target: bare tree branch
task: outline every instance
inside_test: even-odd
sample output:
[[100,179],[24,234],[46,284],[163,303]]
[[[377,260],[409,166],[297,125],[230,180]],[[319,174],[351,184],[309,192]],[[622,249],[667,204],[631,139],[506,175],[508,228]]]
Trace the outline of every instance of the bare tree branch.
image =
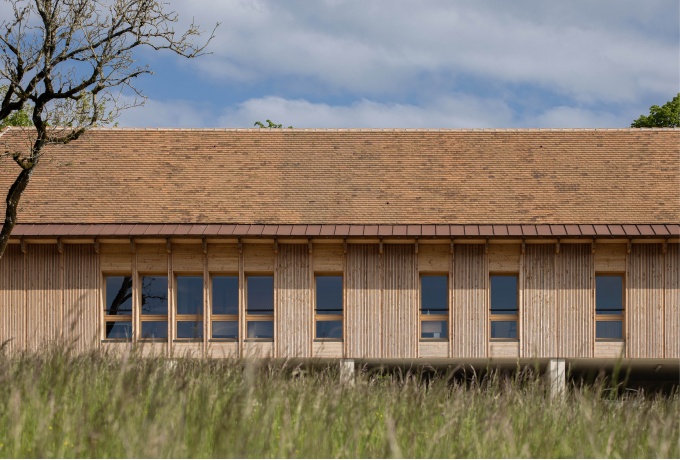
[[[0,235],[0,258],[3,255],[12,230],[17,221],[17,208],[21,194],[28,184],[33,170],[38,164],[46,145],[74,142],[92,127],[110,123],[123,110],[143,104],[145,98],[134,83],[139,76],[152,73],[150,67],[135,65],[134,51],[144,47],[156,50],[168,50],[187,59],[203,55],[218,25],[199,44],[193,41],[205,34],[193,23],[179,34],[173,29],[179,17],[163,0],[4,0],[12,5],[12,18],[0,21],[0,83],[7,90],[1,95],[0,124],[17,112],[28,111],[34,127],[24,128],[29,142],[24,150],[6,147],[0,156],[10,156],[21,169],[6,198],[6,216]],[[138,96],[132,103],[121,103],[120,94],[125,87]]]

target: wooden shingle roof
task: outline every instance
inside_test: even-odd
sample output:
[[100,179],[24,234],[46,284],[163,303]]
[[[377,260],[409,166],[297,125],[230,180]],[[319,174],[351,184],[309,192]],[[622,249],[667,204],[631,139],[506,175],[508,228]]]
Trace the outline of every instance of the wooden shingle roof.
[[[422,231],[466,231],[465,225],[477,226],[482,233],[507,232],[518,226],[549,225],[547,232],[581,232],[584,226],[604,225],[608,232],[624,224],[666,232],[680,222],[680,130],[607,129],[603,130],[316,130],[94,129],[72,144],[50,146],[35,172],[21,202],[18,231],[28,231],[31,225],[60,224],[111,226],[142,224],[161,230],[164,224],[192,224],[210,227],[243,224],[263,231],[269,226],[292,226],[333,227],[361,227],[362,234],[381,225]],[[13,127],[0,135],[0,145],[5,153],[25,144],[25,132]],[[0,159],[0,190],[6,191],[20,169],[6,156]]]

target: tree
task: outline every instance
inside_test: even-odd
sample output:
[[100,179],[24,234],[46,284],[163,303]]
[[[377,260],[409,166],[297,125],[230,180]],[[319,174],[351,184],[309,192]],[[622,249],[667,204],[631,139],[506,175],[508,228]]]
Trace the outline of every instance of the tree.
[[[11,233],[16,223],[18,202],[46,148],[49,144],[65,144],[76,140],[92,127],[109,123],[123,110],[143,104],[144,97],[135,85],[136,77],[152,73],[149,67],[136,65],[133,53],[140,48],[170,51],[187,58],[200,56],[213,37],[215,29],[200,45],[193,42],[203,32],[193,23],[181,33],[176,33],[173,27],[179,16],[162,0],[7,0],[12,9],[11,18],[0,21],[0,82],[6,87],[0,103],[0,121],[2,125],[30,125],[24,129],[30,142],[25,150],[7,146],[0,155],[11,157],[20,170],[7,195],[5,218],[0,235],[0,259],[4,253]],[[135,98],[120,97],[123,89],[131,90]]]
[[642,115],[631,124],[631,127],[636,128],[666,127],[673,128],[680,127],[680,93],[678,93],[672,100],[660,107],[656,105],[651,106],[649,116]]

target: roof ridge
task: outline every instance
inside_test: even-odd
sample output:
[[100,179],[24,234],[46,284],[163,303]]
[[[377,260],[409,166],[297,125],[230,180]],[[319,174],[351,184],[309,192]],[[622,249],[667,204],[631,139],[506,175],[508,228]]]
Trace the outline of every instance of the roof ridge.
[[225,128],[184,128],[162,127],[98,127],[89,129],[89,131],[172,131],[198,132],[200,131],[223,132],[393,132],[391,133],[400,132],[590,132],[613,131],[676,131],[680,132],[680,128],[558,128]]

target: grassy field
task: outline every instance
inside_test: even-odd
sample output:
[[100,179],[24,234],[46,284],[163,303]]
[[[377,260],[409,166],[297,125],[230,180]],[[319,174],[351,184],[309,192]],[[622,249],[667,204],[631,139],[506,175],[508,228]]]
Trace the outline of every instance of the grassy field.
[[174,360],[131,358],[123,361],[97,353],[73,358],[59,350],[36,355],[0,356],[0,457],[634,457],[680,457],[680,395],[659,397],[625,396],[613,397],[600,386],[571,389],[565,399],[551,400],[542,381],[525,372],[511,378],[491,374],[477,382],[472,374],[460,380],[445,375],[426,378],[419,374],[360,372],[353,385],[339,383],[338,369],[299,370],[239,361]]

